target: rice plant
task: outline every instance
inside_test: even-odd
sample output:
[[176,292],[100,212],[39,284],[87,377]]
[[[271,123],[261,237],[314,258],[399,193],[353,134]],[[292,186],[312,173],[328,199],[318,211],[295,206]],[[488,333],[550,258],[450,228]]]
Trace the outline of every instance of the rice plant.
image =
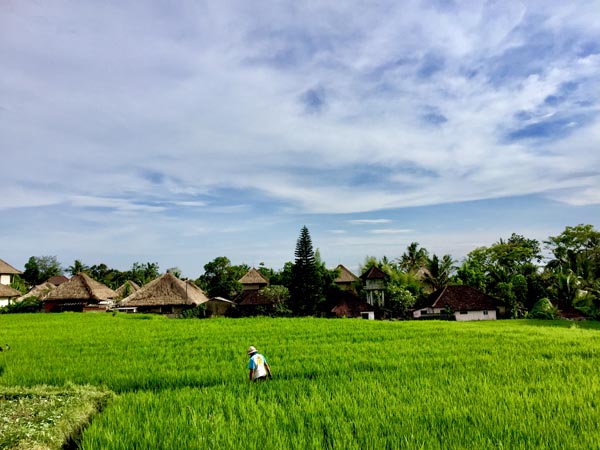
[[[142,316],[75,314],[0,316],[0,341],[11,342],[11,351],[0,354],[0,385],[11,386],[90,384],[113,390],[118,394],[81,435],[82,449],[179,448],[296,448],[389,449],[546,448],[592,449],[599,448],[600,328],[597,323],[573,324],[567,322],[511,321],[467,323],[445,322],[376,322],[356,320],[292,319],[257,319],[171,320],[153,316],[143,321]],[[251,343],[267,356],[276,378],[270,383],[248,384],[245,350]]]

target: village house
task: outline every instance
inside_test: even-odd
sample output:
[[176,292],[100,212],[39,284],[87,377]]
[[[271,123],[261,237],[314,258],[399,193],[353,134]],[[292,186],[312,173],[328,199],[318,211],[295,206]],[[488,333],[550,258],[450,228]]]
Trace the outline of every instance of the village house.
[[30,291],[16,299],[16,302],[21,302],[26,299],[36,297],[34,298],[40,299],[44,297],[47,293],[55,289],[56,289],[56,285],[49,282],[45,282],[40,284],[33,287]]
[[269,285],[269,281],[261,272],[254,268],[251,268],[242,278],[238,280],[242,287],[242,292],[236,297],[235,302],[239,307],[242,314],[248,315],[253,314],[263,309],[273,307],[273,302],[269,299],[260,295],[260,291]]
[[367,302],[371,305],[381,307],[385,307],[385,294],[386,284],[389,277],[388,275],[376,266],[371,266],[366,272],[361,275],[361,279],[364,281],[365,285],[364,289],[367,294]]
[[228,315],[236,306],[235,302],[229,300],[222,297],[213,297],[208,300],[205,304],[206,308],[205,313],[205,317],[220,317]]
[[137,291],[122,300],[115,309],[124,312],[156,313],[174,317],[180,316],[185,310],[190,309],[205,303],[209,300],[203,291],[193,282],[188,280],[184,281],[167,272],[163,275],[142,287]]
[[5,260],[0,259],[0,284],[7,286],[9,286],[12,284],[14,275],[19,275],[23,273],[16,269],[4,261]]
[[140,286],[138,285],[134,282],[130,280],[129,280],[125,282],[118,288],[114,291],[117,293],[117,299],[122,299],[140,290]]
[[103,284],[93,279],[84,273],[79,273],[71,278],[69,281],[61,284],[55,289],[50,291],[41,299],[44,303],[44,308],[46,312],[51,312],[72,311],[81,312],[92,309],[99,310],[104,310],[112,304],[113,299],[117,296],[116,292]]
[[447,286],[432,293],[422,305],[423,306],[413,311],[413,317],[417,319],[440,318],[452,318],[458,321],[496,320],[499,303],[496,299],[472,287],[464,285],[455,285],[453,286]]
[[0,284],[0,307],[7,306],[14,303],[17,298],[21,295],[21,292],[4,284]]
[[338,275],[333,282],[341,289],[337,292],[332,294],[332,299],[335,305],[331,311],[332,314],[337,317],[375,319],[376,308],[372,305],[365,302],[358,297],[356,290],[356,283],[360,282],[360,279],[344,266],[341,264],[336,267]]

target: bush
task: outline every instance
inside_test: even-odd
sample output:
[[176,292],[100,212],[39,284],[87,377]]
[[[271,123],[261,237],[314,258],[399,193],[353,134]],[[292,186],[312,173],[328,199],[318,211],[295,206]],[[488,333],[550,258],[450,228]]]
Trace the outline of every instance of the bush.
[[201,304],[193,308],[184,310],[181,315],[181,318],[189,319],[198,318],[205,318],[206,316],[206,306],[205,304]]
[[529,318],[553,320],[559,318],[559,311],[557,307],[552,304],[548,298],[543,298],[536,302],[527,317]]
[[43,308],[43,302],[39,301],[36,297],[31,297],[23,300],[23,301],[11,304],[4,307],[0,308],[0,314],[19,313],[33,313],[40,312]]

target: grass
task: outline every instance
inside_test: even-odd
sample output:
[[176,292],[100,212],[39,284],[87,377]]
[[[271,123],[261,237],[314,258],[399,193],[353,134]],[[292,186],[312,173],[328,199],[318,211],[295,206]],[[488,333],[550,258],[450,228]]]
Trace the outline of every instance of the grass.
[[109,392],[104,391],[88,386],[71,386],[58,389],[46,386],[38,386],[34,388],[0,387],[0,448],[5,448],[29,450],[36,449],[53,449],[60,448],[71,439],[77,436],[93,415],[98,412],[111,396]]
[[[600,323],[509,321],[467,323],[445,322],[385,322],[309,319],[170,320],[157,317],[141,320],[144,316],[76,314],[39,315],[0,316],[0,341],[10,343],[12,350],[0,354],[0,389],[51,384],[59,387],[71,384],[100,386],[100,390],[118,393],[77,439],[82,449],[177,448],[297,448],[383,449],[387,448],[426,449],[508,448],[515,449],[599,449],[600,395]],[[260,385],[248,385],[245,348],[252,343],[268,357],[276,379]]]

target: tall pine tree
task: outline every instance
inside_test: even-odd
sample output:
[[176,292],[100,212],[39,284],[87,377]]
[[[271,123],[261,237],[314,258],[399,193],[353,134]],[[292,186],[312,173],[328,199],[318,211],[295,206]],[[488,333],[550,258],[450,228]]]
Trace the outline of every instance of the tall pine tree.
[[321,276],[316,263],[315,254],[313,250],[312,242],[308,228],[303,226],[296,244],[295,255],[295,261],[292,267],[292,277],[290,289],[290,307],[295,314],[302,315],[309,315],[313,314],[317,311],[319,303],[323,300],[322,289],[323,291]]

